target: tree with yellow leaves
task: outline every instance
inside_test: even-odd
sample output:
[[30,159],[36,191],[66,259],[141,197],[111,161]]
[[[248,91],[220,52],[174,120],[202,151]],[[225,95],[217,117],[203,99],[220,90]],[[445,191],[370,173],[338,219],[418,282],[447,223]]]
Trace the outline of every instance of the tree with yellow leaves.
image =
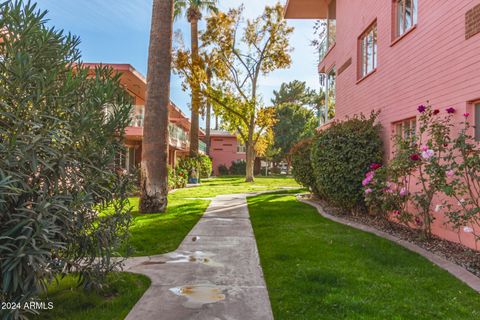
[[271,7],[267,6],[262,15],[254,19],[243,19],[243,6],[236,9],[232,9],[225,13],[221,12],[207,19],[207,29],[201,36],[204,50],[208,50],[209,65],[214,71],[215,77],[208,82],[206,71],[207,61],[195,65],[191,63],[190,55],[187,51],[179,49],[174,59],[177,72],[183,76],[186,84],[190,85],[200,85],[202,95],[213,103],[215,112],[220,115],[223,120],[225,129],[237,134],[246,145],[246,158],[247,162],[246,181],[251,182],[254,178],[254,162],[259,144],[263,144],[267,133],[275,123],[275,113],[274,108],[263,105],[261,96],[257,93],[261,78],[276,70],[289,67],[291,63],[289,37],[293,31],[283,18],[283,6],[278,4]]

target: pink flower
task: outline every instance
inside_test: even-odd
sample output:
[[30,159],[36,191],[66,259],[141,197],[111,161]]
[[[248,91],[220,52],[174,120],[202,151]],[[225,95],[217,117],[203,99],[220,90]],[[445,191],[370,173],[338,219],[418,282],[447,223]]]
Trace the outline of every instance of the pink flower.
[[420,105],[420,107],[419,105],[417,109],[418,111],[418,112],[422,113],[426,111],[426,107],[424,105]]
[[455,174],[454,170],[448,170],[446,173],[447,177],[451,177],[455,175]]
[[455,109],[452,107],[450,107],[446,109],[446,112],[450,114],[451,114],[455,113]]
[[368,188],[365,190],[365,194],[368,194],[373,192],[374,191],[370,188]]
[[470,116],[470,113],[466,112],[465,114],[464,112],[464,117],[466,118]]
[[422,152],[422,154],[421,154],[424,159],[428,159],[432,157],[434,155],[434,151],[430,149],[427,150]]
[[474,232],[473,228],[466,226],[463,228],[463,231],[466,233],[472,233]]
[[398,210],[394,210],[393,213],[394,215],[399,216],[400,215],[400,211]]
[[404,187],[402,187],[399,193],[401,197],[402,196],[406,196],[408,193],[407,189]]
[[434,116],[435,115],[436,115],[440,113],[440,110],[436,109],[433,111]]
[[420,150],[421,148],[421,151],[425,151],[429,150],[429,147],[426,145],[422,145],[424,146],[421,146]]

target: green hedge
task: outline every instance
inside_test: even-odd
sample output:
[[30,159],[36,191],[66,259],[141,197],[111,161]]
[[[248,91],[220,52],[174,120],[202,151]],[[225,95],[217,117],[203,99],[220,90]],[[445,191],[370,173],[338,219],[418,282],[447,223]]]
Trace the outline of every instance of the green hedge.
[[362,185],[365,173],[369,170],[369,165],[373,163],[381,163],[383,159],[383,145],[380,135],[381,125],[375,122],[378,114],[372,113],[369,119],[362,115],[354,117],[346,121],[333,123],[331,127],[317,134],[313,141],[311,157],[313,172],[316,182],[316,193],[337,207],[350,211],[365,211],[365,207]]
[[293,146],[290,152],[291,156],[292,164],[292,174],[296,181],[300,184],[308,188],[313,192],[316,193],[316,182],[315,178],[313,174],[313,170],[310,158],[311,152],[312,143],[312,139],[306,139],[299,142]]
[[195,168],[195,172],[199,175],[199,178],[208,178],[211,176],[212,168],[212,162],[209,156],[204,155],[200,155],[194,158],[190,157],[181,158],[178,166],[183,169],[187,171],[190,176],[193,168]]

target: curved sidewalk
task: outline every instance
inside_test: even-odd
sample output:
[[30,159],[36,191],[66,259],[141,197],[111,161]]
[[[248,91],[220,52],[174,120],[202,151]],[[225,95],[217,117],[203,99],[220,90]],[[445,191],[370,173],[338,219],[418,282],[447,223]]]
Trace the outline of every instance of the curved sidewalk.
[[176,251],[162,255],[127,259],[124,266],[125,271],[147,275],[152,280],[152,284],[128,315],[127,320],[139,319],[146,320],[179,320],[188,319],[211,320],[243,320],[247,319],[264,320],[274,320],[260,262],[252,227],[250,221],[245,193],[235,195],[222,195],[214,198],[203,216],[187,236]]
[[330,220],[367,232],[371,233],[394,242],[408,249],[421,255],[433,263],[444,269],[457,278],[462,281],[473,289],[480,293],[480,278],[479,278],[464,268],[414,244],[372,227],[358,223],[336,216],[331,215],[326,212],[321,205],[314,201],[303,199],[300,197],[296,197],[299,201],[310,205],[316,208],[320,215]]

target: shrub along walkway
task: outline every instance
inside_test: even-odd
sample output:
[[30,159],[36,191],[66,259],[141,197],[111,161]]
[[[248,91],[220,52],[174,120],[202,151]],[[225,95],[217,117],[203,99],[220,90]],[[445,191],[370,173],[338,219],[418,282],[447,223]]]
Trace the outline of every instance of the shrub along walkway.
[[126,319],[140,319],[144,320],[155,319],[243,319],[268,320],[273,319],[269,298],[259,261],[258,252],[247,208],[246,193],[235,195],[222,195],[214,198],[203,216],[187,236],[176,251],[166,254],[147,257],[140,257],[128,259],[125,264],[125,271],[143,274],[151,278],[152,285],[131,311]]

